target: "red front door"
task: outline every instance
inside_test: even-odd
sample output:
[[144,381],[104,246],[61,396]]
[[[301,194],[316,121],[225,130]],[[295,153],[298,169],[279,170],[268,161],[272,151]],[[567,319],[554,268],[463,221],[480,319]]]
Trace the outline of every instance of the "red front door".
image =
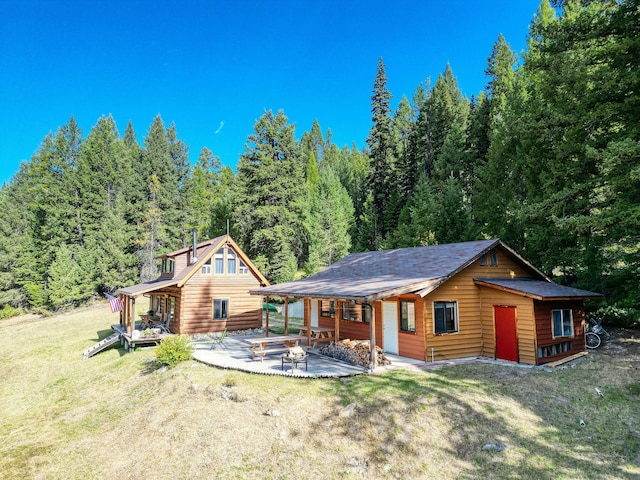
[[494,306],[495,318],[496,346],[496,358],[512,361],[518,361],[518,351],[516,325],[516,307],[510,307]]

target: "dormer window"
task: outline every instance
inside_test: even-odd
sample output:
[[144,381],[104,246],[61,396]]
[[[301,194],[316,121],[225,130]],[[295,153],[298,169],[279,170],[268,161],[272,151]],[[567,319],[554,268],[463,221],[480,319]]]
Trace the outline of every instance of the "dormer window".
[[214,273],[217,274],[223,274],[224,272],[224,250],[225,249],[221,248],[214,254]]
[[173,273],[174,271],[174,267],[175,263],[173,259],[168,258],[164,257],[162,261],[162,273]]
[[227,253],[227,274],[236,274],[236,255],[234,251],[228,248]]
[[202,271],[201,269],[202,274],[211,274],[212,270],[211,259],[210,257],[202,266]]

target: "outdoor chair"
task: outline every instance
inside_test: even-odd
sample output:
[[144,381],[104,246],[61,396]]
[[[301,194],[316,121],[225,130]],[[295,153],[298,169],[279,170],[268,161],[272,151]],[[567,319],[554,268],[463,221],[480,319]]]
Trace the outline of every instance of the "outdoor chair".
[[282,356],[282,370],[284,370],[285,363],[290,363],[292,371],[301,363],[304,363],[305,367],[305,371],[308,371],[308,361],[307,363],[308,356],[306,352],[300,347],[291,347],[287,353]]
[[223,342],[225,338],[227,331],[226,327],[221,334],[220,337],[212,341],[211,344],[210,350],[217,346],[220,346],[224,348]]

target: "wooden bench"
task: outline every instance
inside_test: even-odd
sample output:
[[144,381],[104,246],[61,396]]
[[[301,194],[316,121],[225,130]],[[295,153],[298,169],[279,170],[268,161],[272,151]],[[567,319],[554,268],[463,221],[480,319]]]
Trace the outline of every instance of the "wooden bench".
[[262,361],[267,353],[282,353],[287,352],[289,348],[299,346],[301,340],[307,339],[306,337],[299,335],[279,335],[277,336],[263,337],[248,339],[246,340],[251,344],[249,347],[253,359],[255,360],[256,355],[259,355]]

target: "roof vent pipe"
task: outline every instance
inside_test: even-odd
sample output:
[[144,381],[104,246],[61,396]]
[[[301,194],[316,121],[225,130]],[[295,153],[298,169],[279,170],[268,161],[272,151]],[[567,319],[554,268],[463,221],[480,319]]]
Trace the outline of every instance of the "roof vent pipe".
[[192,253],[192,264],[195,264],[197,261],[197,229],[193,228],[195,229],[192,229],[193,240]]

